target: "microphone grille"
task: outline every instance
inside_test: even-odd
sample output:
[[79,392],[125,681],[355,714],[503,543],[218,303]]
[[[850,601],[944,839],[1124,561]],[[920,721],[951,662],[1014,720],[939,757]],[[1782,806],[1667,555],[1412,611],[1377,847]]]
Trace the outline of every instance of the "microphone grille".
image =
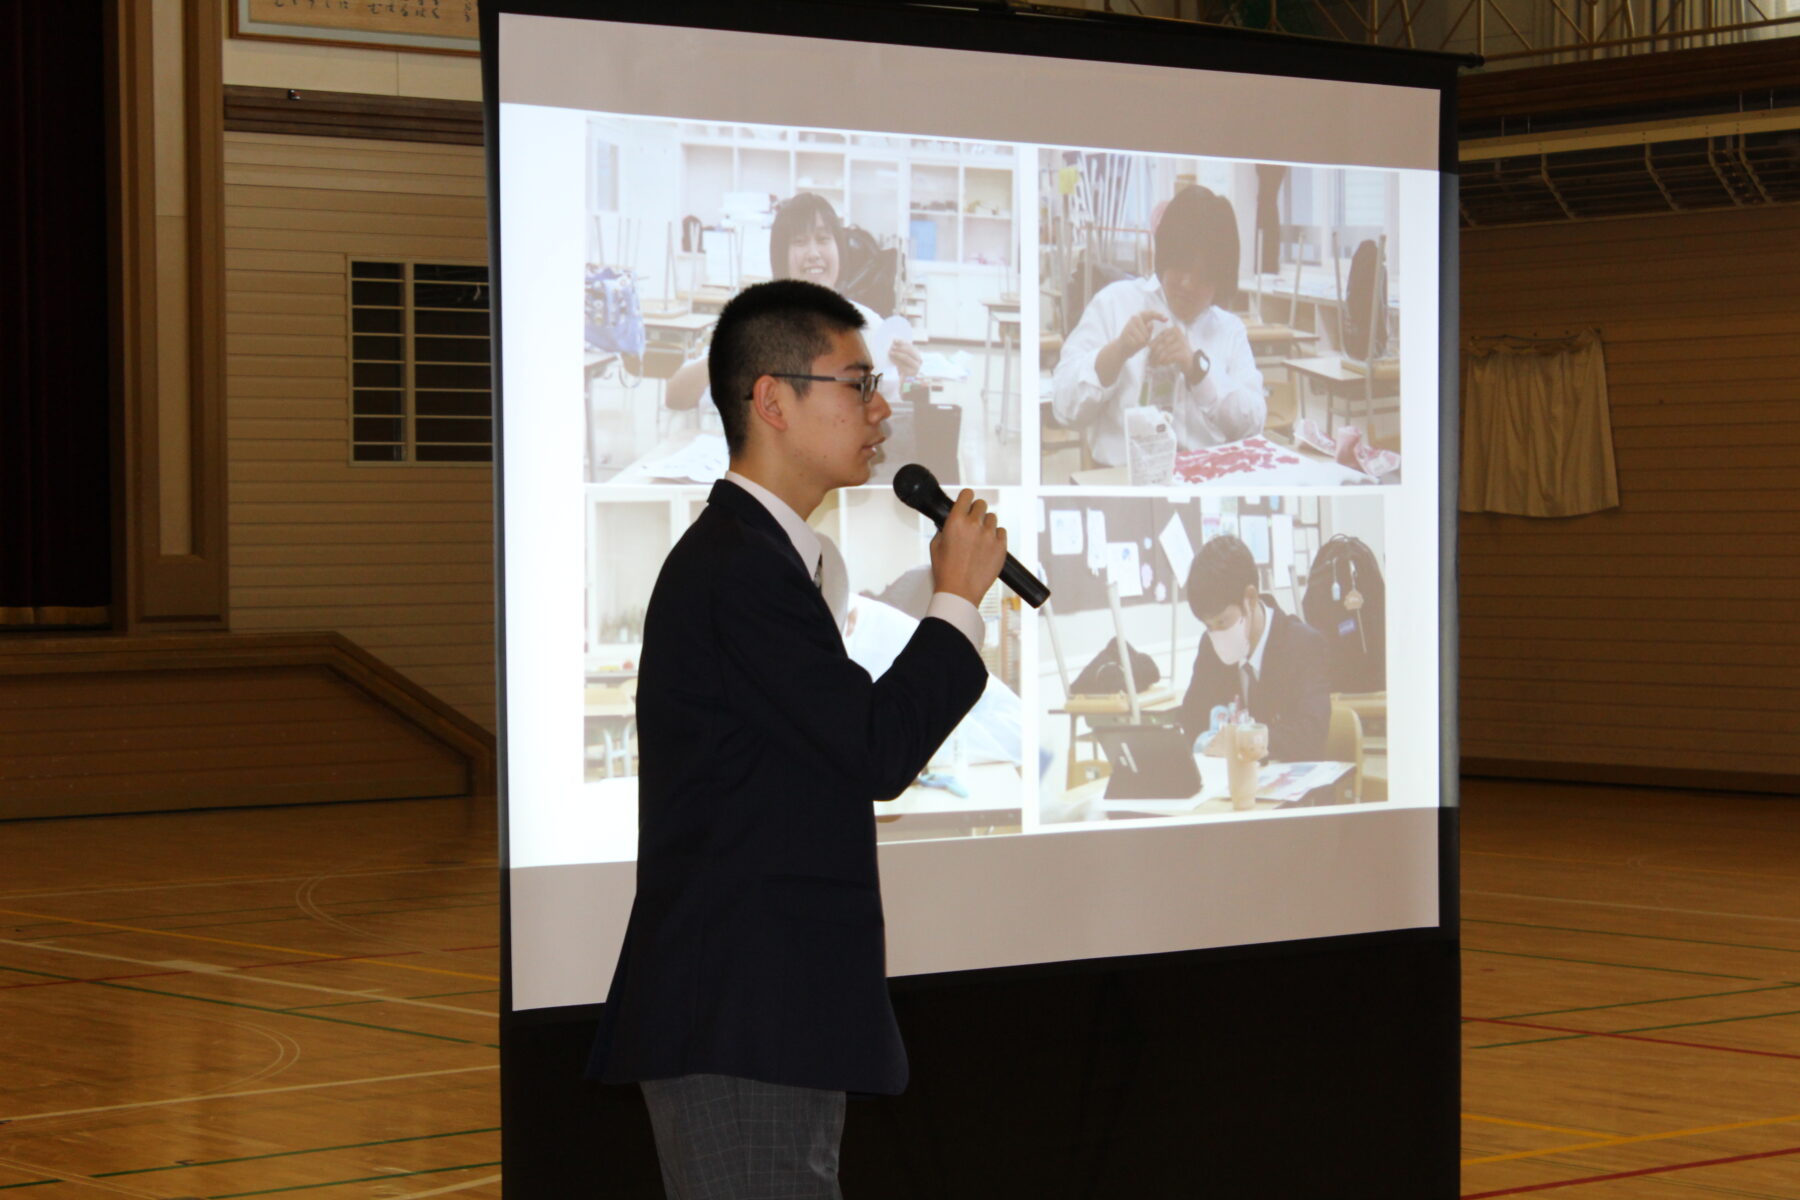
[[910,463],[901,467],[896,473],[893,480],[893,488],[898,497],[910,506],[917,507],[915,501],[922,500],[940,490],[938,482],[929,469],[917,463]]

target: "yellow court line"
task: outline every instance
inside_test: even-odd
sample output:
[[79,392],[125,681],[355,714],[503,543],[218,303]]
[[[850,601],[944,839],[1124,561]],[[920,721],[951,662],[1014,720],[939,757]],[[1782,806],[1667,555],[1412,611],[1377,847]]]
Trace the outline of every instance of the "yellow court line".
[[1506,1161],[1629,1144],[1672,1139],[1800,1121],[1800,1113],[1785,1116],[1651,1134],[1615,1138],[1599,1141],[1461,1160],[1464,1166]]
[[1594,1138],[1600,1138],[1613,1136],[1596,1131],[1536,1123],[1472,1113],[1461,1113],[1462,1119],[1540,1131],[1563,1133]]
[[[0,915],[8,915],[69,924],[250,948],[317,959],[339,959],[337,955],[322,954],[318,951],[242,941],[217,937],[88,920],[48,914],[0,908]],[[355,961],[424,973],[443,975],[486,982],[500,982],[497,977],[403,963],[383,958],[360,958]]]

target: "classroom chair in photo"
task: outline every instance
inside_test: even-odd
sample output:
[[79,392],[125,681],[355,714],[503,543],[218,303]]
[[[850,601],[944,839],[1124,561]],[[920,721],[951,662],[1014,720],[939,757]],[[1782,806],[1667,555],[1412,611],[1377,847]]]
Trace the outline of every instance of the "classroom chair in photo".
[[1339,703],[1334,699],[1331,709],[1324,755],[1325,761],[1354,763],[1351,793],[1352,801],[1358,803],[1363,801],[1364,751],[1361,719],[1353,708]]
[[1059,485],[1068,483],[1076,471],[1087,469],[1089,465],[1084,439],[1080,431],[1060,424],[1055,418],[1051,400],[1042,400],[1039,407],[1040,417],[1040,446],[1043,483]]
[[1291,444],[1298,415],[1298,407],[1295,383],[1291,378],[1270,381],[1266,385],[1266,412],[1264,432],[1274,434]]
[[[1399,406],[1399,361],[1389,337],[1389,302],[1385,234],[1375,228],[1350,227],[1334,233],[1333,262],[1338,294],[1337,333],[1343,370],[1359,378],[1360,386],[1329,391],[1328,429],[1335,429],[1339,400],[1343,399],[1345,421],[1360,424],[1371,443],[1379,445],[1397,440],[1397,417]],[[1378,413],[1397,415],[1394,439],[1379,438],[1374,422]],[[1347,279],[1342,265],[1341,248],[1353,247]],[[1389,399],[1394,403],[1377,407],[1377,402]]]
[[585,686],[584,706],[586,733],[585,757],[590,778],[617,778],[637,775],[637,750],[635,710],[636,680],[621,683],[590,683]]

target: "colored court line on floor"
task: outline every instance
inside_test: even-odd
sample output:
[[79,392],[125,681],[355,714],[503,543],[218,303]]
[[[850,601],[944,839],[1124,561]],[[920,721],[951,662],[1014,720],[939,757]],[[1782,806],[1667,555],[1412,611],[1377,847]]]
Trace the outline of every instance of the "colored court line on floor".
[[[388,996],[379,989],[356,990],[294,980],[264,977],[251,973],[254,968],[270,964],[247,964],[240,968],[224,967],[203,963],[161,962],[104,952],[46,943],[22,943],[0,937],[0,946],[19,946],[40,953],[87,957],[142,966],[179,967],[170,974],[219,978],[228,981],[357,998],[374,997],[399,1006],[416,1007],[492,1019],[497,1015],[490,1011],[436,1003],[429,997]],[[21,968],[0,966],[0,970],[40,975],[69,982],[88,982],[88,977],[63,977],[44,972],[32,972]],[[481,993],[492,994],[498,989],[482,988]]]
[[417,1079],[498,1070],[497,1064],[479,1065],[346,1080],[337,1080],[228,1092],[211,1092],[186,1096],[88,1107],[44,1113],[27,1113],[10,1116],[0,1115],[0,1126],[73,1116],[199,1103],[349,1086],[407,1081]]
[[1791,1114],[1786,1116],[1684,1129],[1653,1134],[1607,1137],[1598,1140],[1543,1149],[1520,1151],[1461,1160],[1463,1166],[1480,1165],[1625,1145],[1708,1135],[1723,1132],[1800,1122],[1800,1114]]
[[[482,909],[498,909],[498,899],[486,899],[476,903],[423,905],[398,909],[379,909],[343,911],[334,904],[329,915],[339,920],[385,915],[410,915]],[[201,922],[176,926],[155,927],[160,933],[195,929],[228,928],[245,925],[280,924],[308,919],[308,914],[297,908],[290,907],[279,910],[281,916],[257,916],[236,920]],[[271,911],[259,909],[245,911],[261,913]]]
[[1800,947],[1790,947],[1740,943],[1609,930],[1602,930],[1490,919],[1464,918],[1464,923],[1502,926],[1545,931],[1566,932],[1592,935],[1737,949],[1800,954]]
[[[279,904],[248,907],[243,906],[178,912],[161,912],[113,918],[95,918],[120,920],[133,919],[174,919],[209,916],[245,916],[258,913],[280,913],[292,918],[299,918],[299,911],[291,900]],[[498,889],[486,889],[478,891],[430,894],[414,896],[388,896],[346,900],[335,902],[344,905],[409,902],[446,899],[464,899],[477,896],[498,897]],[[351,912],[340,914],[351,916],[368,914]]]
[[1600,1011],[1628,1007],[1672,1003],[1702,999],[1727,997],[1800,987],[1800,983],[1780,983],[1761,987],[1670,997],[1663,997],[1632,1001],[1512,1014],[1507,1014],[1497,1019],[1512,1020],[1584,1012]]
[[[299,1011],[309,1009],[375,1003],[411,1003],[428,1000],[452,998],[473,995],[494,995],[498,988],[485,988],[401,997],[369,996],[365,998],[289,1006],[280,1011]],[[443,1006],[446,1011],[452,1006]],[[476,1010],[455,1010],[473,1012]],[[482,1013],[478,1015],[498,1015]]]
[[[103,977],[62,977],[39,980],[30,983],[10,984],[0,985],[0,991],[63,986],[86,983],[90,984],[190,974],[184,970],[165,971]],[[0,970],[5,970],[23,973],[20,968],[0,967]]]
[[0,1185],[0,1190],[9,1190],[29,1188],[64,1182],[61,1178],[55,1179],[43,1179],[11,1184]]
[[[1690,909],[1610,901],[1464,889],[1461,895],[1533,901],[1553,904],[1613,908],[1635,911],[1738,920],[1749,920],[1790,924],[1800,924],[1800,918],[1748,913]],[[1778,878],[1791,882],[1791,876],[1764,876],[1770,878]],[[1720,872],[1742,878],[1744,873],[1736,872]]]
[[1751,982],[1771,982],[1764,977],[1689,970],[1642,964],[1622,963],[1510,951],[1496,950],[1464,946],[1463,952],[1547,961],[1703,977],[1729,979]]
[[334,871],[322,877],[316,871],[308,874],[213,876],[130,885],[14,892],[0,892],[0,899],[9,900],[167,890],[194,887],[225,886],[246,882],[269,883],[302,882],[319,878],[342,879],[469,870],[489,870],[500,866],[498,860],[477,860],[472,862],[411,867],[372,868],[352,871]]
[[475,1163],[407,1172],[391,1172],[370,1176],[316,1183],[294,1185],[243,1192],[216,1194],[206,1200],[237,1200],[241,1198],[341,1186],[358,1183],[407,1178],[458,1171],[500,1166],[500,1161]]
[[1494,1197],[1508,1196],[1642,1176],[1653,1175],[1800,1154],[1800,1146],[1761,1152],[1597,1175],[1507,1188],[1477,1193],[1464,1193],[1459,1200],[1489,1200]]
[[1593,1138],[1604,1138],[1614,1136],[1597,1131],[1550,1125],[1473,1113],[1460,1113],[1462,1119],[1538,1131],[1562,1133]]
[[[27,917],[36,920],[56,921],[79,926],[102,928],[147,935],[206,942],[319,958],[315,952],[291,947],[279,946],[180,932],[167,932],[155,929],[108,922],[98,922],[69,917],[0,908],[0,915]],[[498,984],[498,977],[384,960],[372,960],[397,969],[450,976]]]
[[178,1163],[162,1166],[96,1173],[93,1178],[105,1178],[163,1172],[313,1154],[352,1149],[358,1149],[501,1132],[499,1126],[473,1129],[330,1146],[246,1156]]
[[[173,992],[76,977],[59,976],[54,973],[27,970],[8,966],[9,971],[62,979],[68,982],[87,983],[103,988],[253,1011],[270,1015],[280,1015],[372,1030],[497,1049],[497,1044],[396,1027],[390,1027],[315,1014],[179,992]],[[491,1014],[473,1013],[485,1017]]]
[[[1531,1040],[1526,1042],[1487,1044],[1465,1047],[1470,1050],[1540,1042],[1596,1037],[1765,1057],[1800,1060],[1800,1054],[1641,1036],[1637,1030],[1605,1031],[1585,1030],[1490,1018],[1462,1018],[1467,1023],[1480,1023],[1550,1031],[1566,1036]],[[1760,1019],[1764,1017],[1795,1015],[1785,1012],[1690,1023],[1696,1025]],[[1685,1027],[1681,1025],[1644,1027],[1651,1030]]]

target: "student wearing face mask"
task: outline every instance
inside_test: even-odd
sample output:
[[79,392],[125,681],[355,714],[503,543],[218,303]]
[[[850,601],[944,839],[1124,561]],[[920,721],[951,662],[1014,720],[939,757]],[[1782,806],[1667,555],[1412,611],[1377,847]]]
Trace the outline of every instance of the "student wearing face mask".
[[1213,707],[1237,702],[1247,707],[1254,721],[1268,726],[1270,757],[1289,762],[1317,761],[1323,754],[1329,722],[1328,646],[1324,637],[1300,619],[1281,610],[1271,596],[1258,592],[1258,571],[1247,545],[1235,536],[1221,533],[1205,543],[1196,556],[1187,579],[1188,604],[1207,629],[1196,657],[1192,678],[1178,716],[1190,739],[1207,732]]
[[1127,466],[1125,410],[1142,403],[1171,413],[1180,450],[1197,450],[1261,433],[1267,413],[1262,381],[1243,321],[1225,309],[1237,293],[1239,238],[1231,201],[1198,185],[1187,185],[1168,202],[1154,230],[1154,276],[1111,283],[1094,295],[1066,340],[1053,376],[1052,413],[1063,426],[1083,429],[1090,456],[1102,466]]

